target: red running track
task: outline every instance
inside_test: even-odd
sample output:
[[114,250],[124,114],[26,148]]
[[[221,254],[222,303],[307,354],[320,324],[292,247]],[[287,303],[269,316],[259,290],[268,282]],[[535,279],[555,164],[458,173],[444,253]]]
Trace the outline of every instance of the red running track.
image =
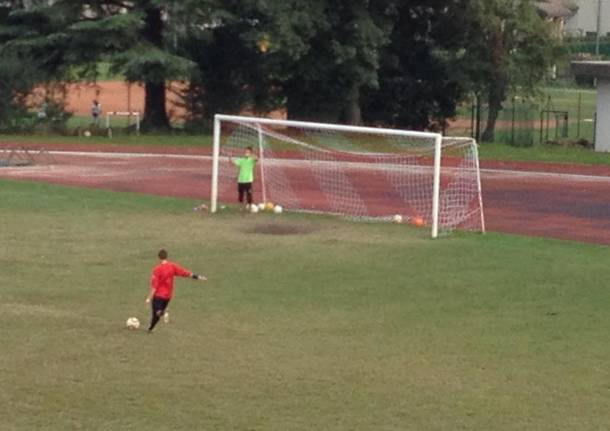
[[[610,167],[556,164],[483,161],[482,166],[482,182],[485,217],[488,230],[610,245]],[[209,198],[210,164],[208,159],[187,157],[178,159],[161,155],[176,152],[176,148],[99,146],[94,148],[90,144],[81,146],[71,145],[52,145],[57,163],[49,166],[11,167],[0,168],[0,178],[41,181],[52,183],[167,196],[177,196],[198,199]],[[193,148],[179,148],[182,155],[207,155],[209,151]],[[91,154],[71,155],[60,151],[83,151]],[[96,153],[91,151],[107,151],[111,147],[114,154]],[[127,156],[123,153],[145,153],[139,156]]]

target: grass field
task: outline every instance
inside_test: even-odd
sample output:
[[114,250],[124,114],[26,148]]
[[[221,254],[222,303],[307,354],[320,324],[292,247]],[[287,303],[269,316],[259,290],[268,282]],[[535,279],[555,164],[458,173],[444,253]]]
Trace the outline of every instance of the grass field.
[[0,143],[12,143],[26,146],[32,143],[65,144],[104,144],[110,147],[114,145],[145,145],[174,146],[211,147],[212,143],[212,139],[211,135],[195,135],[183,133],[177,133],[173,135],[165,134],[135,135],[136,134],[126,134],[116,135],[111,139],[104,136],[92,136],[88,138],[81,136],[39,135],[14,135],[0,134]]
[[610,153],[603,153],[581,148],[562,147],[553,145],[538,145],[531,147],[514,147],[509,145],[496,143],[486,143],[480,144],[479,151],[480,158],[483,160],[498,160],[531,161],[561,163],[574,163],[592,165],[610,165]]
[[[497,142],[510,143],[516,146],[536,146],[547,141],[585,139],[593,143],[595,134],[594,129],[594,120],[597,107],[597,94],[596,89],[549,87],[540,88],[539,95],[521,95],[515,99],[507,98],[499,115],[496,127],[495,138]],[[457,115],[458,123],[452,125],[448,133],[456,135],[471,135],[471,121],[473,121],[472,102],[465,102],[457,108]],[[483,104],[481,115],[481,129],[484,129],[488,113],[487,107]],[[543,111],[556,111],[558,116],[557,123],[555,113],[549,113],[547,126],[546,114],[542,115]],[[563,120],[564,113],[567,113],[567,129],[564,131]]]
[[[189,430],[597,430],[610,428],[610,382],[607,361],[610,351],[610,293],[605,282],[610,278],[607,247],[503,235],[458,234],[436,241],[429,240],[425,231],[398,225],[360,223],[295,215],[246,215],[230,212],[211,218],[192,212],[193,201],[0,180],[0,280],[0,414],[3,430],[133,430],[156,429]],[[210,277],[206,284],[179,279],[169,325],[162,324],[154,334],[123,329],[125,318],[135,315],[146,323],[149,314],[144,302],[149,274],[158,249],[166,246],[177,261]],[[290,235],[272,235],[268,232],[296,232]]]

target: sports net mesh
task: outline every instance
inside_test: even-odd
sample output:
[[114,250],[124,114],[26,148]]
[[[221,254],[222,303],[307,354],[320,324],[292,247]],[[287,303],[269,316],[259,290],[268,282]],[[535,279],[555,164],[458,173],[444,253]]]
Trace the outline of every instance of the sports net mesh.
[[[235,159],[243,156],[246,148],[251,146],[258,159],[253,186],[255,202],[272,202],[290,210],[337,214],[360,219],[391,220],[397,214],[405,219],[428,225],[432,224],[435,144],[434,138],[384,134],[382,130],[374,133],[350,132],[322,129],[222,120],[218,180],[218,202],[228,203],[237,202],[237,168],[234,164]],[[457,228],[482,231],[482,212],[479,196],[478,161],[475,141],[467,139],[444,139],[442,147],[439,204],[439,233],[445,233]]]

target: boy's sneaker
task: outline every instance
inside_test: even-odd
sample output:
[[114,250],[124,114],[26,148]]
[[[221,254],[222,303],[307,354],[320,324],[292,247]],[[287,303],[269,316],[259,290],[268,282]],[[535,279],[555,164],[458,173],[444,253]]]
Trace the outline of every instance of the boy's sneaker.
[[163,316],[163,319],[164,323],[169,323],[170,321],[170,317],[168,312],[165,312]]

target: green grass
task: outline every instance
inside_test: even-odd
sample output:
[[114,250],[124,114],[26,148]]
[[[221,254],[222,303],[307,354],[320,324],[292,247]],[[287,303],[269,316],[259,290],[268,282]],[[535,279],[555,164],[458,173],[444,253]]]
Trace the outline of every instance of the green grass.
[[[496,129],[496,140],[500,142],[523,146],[525,145],[540,144],[541,114],[543,110],[559,111],[568,113],[568,120],[567,139],[574,139],[581,138],[594,141],[594,118],[596,110],[597,96],[596,90],[575,88],[546,87],[542,89],[540,97],[532,99],[525,98],[519,98],[515,106],[515,142],[512,137],[513,102],[510,98],[503,103],[504,109],[500,112],[498,125]],[[463,120],[468,120],[468,131],[461,128],[454,128],[448,132],[454,134],[470,134],[471,104],[466,102],[457,109],[457,117]],[[554,123],[554,115],[550,115],[550,125],[547,137],[546,125],[543,125],[543,141],[550,140],[563,139],[561,127],[555,128]],[[481,128],[484,128],[488,112],[483,107]]]
[[13,143],[23,145],[34,143],[63,144],[92,144],[97,145],[102,144],[111,146],[114,145],[147,145],[174,146],[211,147],[212,143],[212,139],[211,135],[194,135],[182,133],[177,133],[173,134],[164,134],[120,135],[115,135],[112,139],[105,136],[92,136],[88,138],[81,136],[39,135],[12,135],[0,134],[0,143]]
[[610,153],[601,153],[582,148],[576,148],[562,147],[554,145],[536,145],[532,147],[516,147],[505,144],[497,143],[481,143],[479,149],[480,159],[497,160],[530,161],[561,163],[574,163],[592,165],[610,165]]
[[[281,216],[226,213],[211,218],[190,211],[193,201],[0,180],[0,280],[0,414],[3,430],[140,430],[145,429],[200,430],[515,430],[593,430],[610,428],[608,371],[610,291],[604,281],[610,278],[606,247],[514,236],[459,234],[436,241],[429,240],[425,231],[398,225],[361,223],[286,214]],[[135,314],[146,323],[148,311],[143,302],[156,251],[163,246],[183,265],[208,275],[207,285],[180,279],[171,309],[172,321],[151,335],[122,328],[126,318]],[[307,231],[297,235],[265,235],[253,232],[270,223]]]

